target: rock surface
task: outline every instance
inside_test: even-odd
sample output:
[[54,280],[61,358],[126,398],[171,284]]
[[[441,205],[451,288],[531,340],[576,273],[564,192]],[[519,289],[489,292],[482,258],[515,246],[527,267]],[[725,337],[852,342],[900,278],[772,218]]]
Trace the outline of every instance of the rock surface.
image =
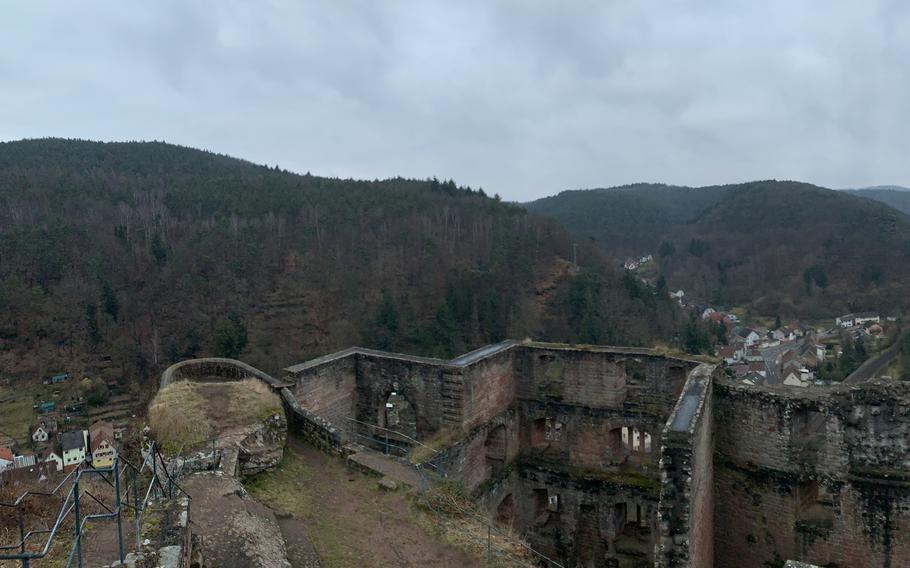
[[257,474],[277,465],[282,459],[287,437],[287,422],[284,412],[281,411],[267,419],[247,428],[239,443],[239,475],[244,476]]

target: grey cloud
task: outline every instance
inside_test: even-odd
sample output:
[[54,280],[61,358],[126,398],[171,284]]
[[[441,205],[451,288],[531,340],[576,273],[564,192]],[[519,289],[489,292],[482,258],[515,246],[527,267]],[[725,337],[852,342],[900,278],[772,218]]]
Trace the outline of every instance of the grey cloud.
[[508,199],[527,200],[567,188],[605,186],[638,181],[703,184],[770,178],[798,179],[835,187],[889,183],[910,184],[904,130],[910,116],[910,37],[910,7],[899,1],[827,2],[820,1],[620,2],[471,1],[467,2],[114,2],[6,4],[0,26],[0,139],[55,135],[99,139],[164,139],[302,171],[347,177],[436,176],[498,192]]

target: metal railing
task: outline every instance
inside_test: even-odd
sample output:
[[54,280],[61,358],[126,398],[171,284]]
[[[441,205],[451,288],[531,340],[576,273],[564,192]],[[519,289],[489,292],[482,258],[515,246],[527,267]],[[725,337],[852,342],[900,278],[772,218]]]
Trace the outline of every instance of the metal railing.
[[[350,435],[354,438],[358,438],[383,447],[385,455],[390,455],[390,448],[400,451],[402,456],[407,456],[415,445],[430,450],[432,457],[419,463],[404,462],[415,469],[419,479],[418,496],[422,504],[436,515],[443,517],[448,516],[434,506],[427,493],[431,487],[439,485],[439,478],[448,478],[442,463],[433,463],[438,458],[443,457],[443,453],[401,432],[377,425],[346,417],[351,426]],[[495,543],[494,535],[501,540],[506,540],[530,554],[537,563],[532,566],[544,565],[548,568],[565,568],[564,565],[536,550],[526,543],[500,528],[487,517],[467,508],[460,506],[453,499],[450,503],[460,514],[471,517],[485,528],[487,533],[484,545],[488,562],[492,562],[495,554],[497,559],[504,560],[515,566],[529,567],[533,565],[516,558],[508,551]],[[370,429],[371,436],[357,431],[359,424]],[[403,439],[413,445],[408,447],[391,441],[399,438]],[[432,470],[432,474],[428,475],[427,467]],[[376,431],[385,435],[375,436]]]
[[[164,495],[173,498],[175,489],[189,498],[188,494],[173,478],[154,440],[138,467],[118,454],[112,466],[107,468],[92,468],[84,462],[64,477],[51,492],[26,491],[11,503],[0,502],[0,509],[14,509],[18,515],[19,540],[16,544],[0,546],[0,560],[21,560],[23,568],[29,568],[30,561],[47,557],[56,538],[62,537],[64,523],[72,516],[73,540],[65,567],[70,568],[74,561],[79,568],[83,568],[83,541],[88,523],[99,519],[116,519],[118,552],[119,559],[122,563],[125,558],[123,527],[123,509],[132,509],[134,516],[137,553],[141,548],[141,532],[143,517],[150,505]],[[25,514],[26,500],[32,497],[54,497],[62,495],[62,491],[68,484],[68,490],[50,528],[26,530]],[[111,509],[84,486],[91,477],[97,477],[114,489],[114,505]],[[107,512],[86,514],[83,508],[86,502],[96,504]],[[47,535],[43,543],[36,546],[37,550],[29,550],[29,540],[38,535]],[[140,492],[140,479],[148,477],[148,485]]]

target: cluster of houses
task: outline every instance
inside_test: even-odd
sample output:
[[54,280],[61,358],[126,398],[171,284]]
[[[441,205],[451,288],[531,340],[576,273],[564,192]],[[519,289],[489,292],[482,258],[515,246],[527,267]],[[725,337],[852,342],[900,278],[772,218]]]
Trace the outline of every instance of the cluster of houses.
[[725,314],[708,307],[702,314],[703,319],[725,326],[728,331],[728,343],[717,347],[717,355],[722,358],[735,378],[748,385],[770,385],[781,384],[791,386],[806,387],[814,383],[817,369],[826,356],[826,347],[819,342],[819,337],[813,329],[797,324],[787,325],[771,330],[764,327],[739,325],[739,320],[734,314]]
[[0,471],[27,468],[43,463],[45,473],[68,472],[86,462],[97,468],[112,467],[118,452],[118,448],[113,425],[109,422],[102,420],[94,422],[88,430],[76,430],[59,432],[56,420],[46,419],[38,422],[31,430],[31,439],[35,446],[41,449],[37,456],[33,454],[16,455],[9,447],[0,446]]
[[835,319],[835,324],[840,328],[846,329],[864,325],[869,323],[876,324],[880,324],[881,320],[880,316],[876,313],[870,312],[862,312],[860,313],[853,313],[840,316]]
[[636,270],[645,264],[653,260],[653,254],[648,254],[637,258],[633,258],[631,257],[626,259],[623,266],[627,270]]

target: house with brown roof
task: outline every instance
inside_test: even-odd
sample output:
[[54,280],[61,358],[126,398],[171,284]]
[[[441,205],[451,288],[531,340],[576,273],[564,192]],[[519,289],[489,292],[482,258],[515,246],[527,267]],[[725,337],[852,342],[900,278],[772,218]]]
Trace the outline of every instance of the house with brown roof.
[[41,462],[45,462],[48,472],[54,471],[58,472],[62,471],[64,466],[63,463],[62,453],[58,447],[55,444],[48,447],[41,453],[40,458]]
[[117,454],[117,450],[115,443],[114,429],[112,423],[105,421],[97,421],[91,425],[89,431],[91,460],[94,468],[107,468],[112,466]]

